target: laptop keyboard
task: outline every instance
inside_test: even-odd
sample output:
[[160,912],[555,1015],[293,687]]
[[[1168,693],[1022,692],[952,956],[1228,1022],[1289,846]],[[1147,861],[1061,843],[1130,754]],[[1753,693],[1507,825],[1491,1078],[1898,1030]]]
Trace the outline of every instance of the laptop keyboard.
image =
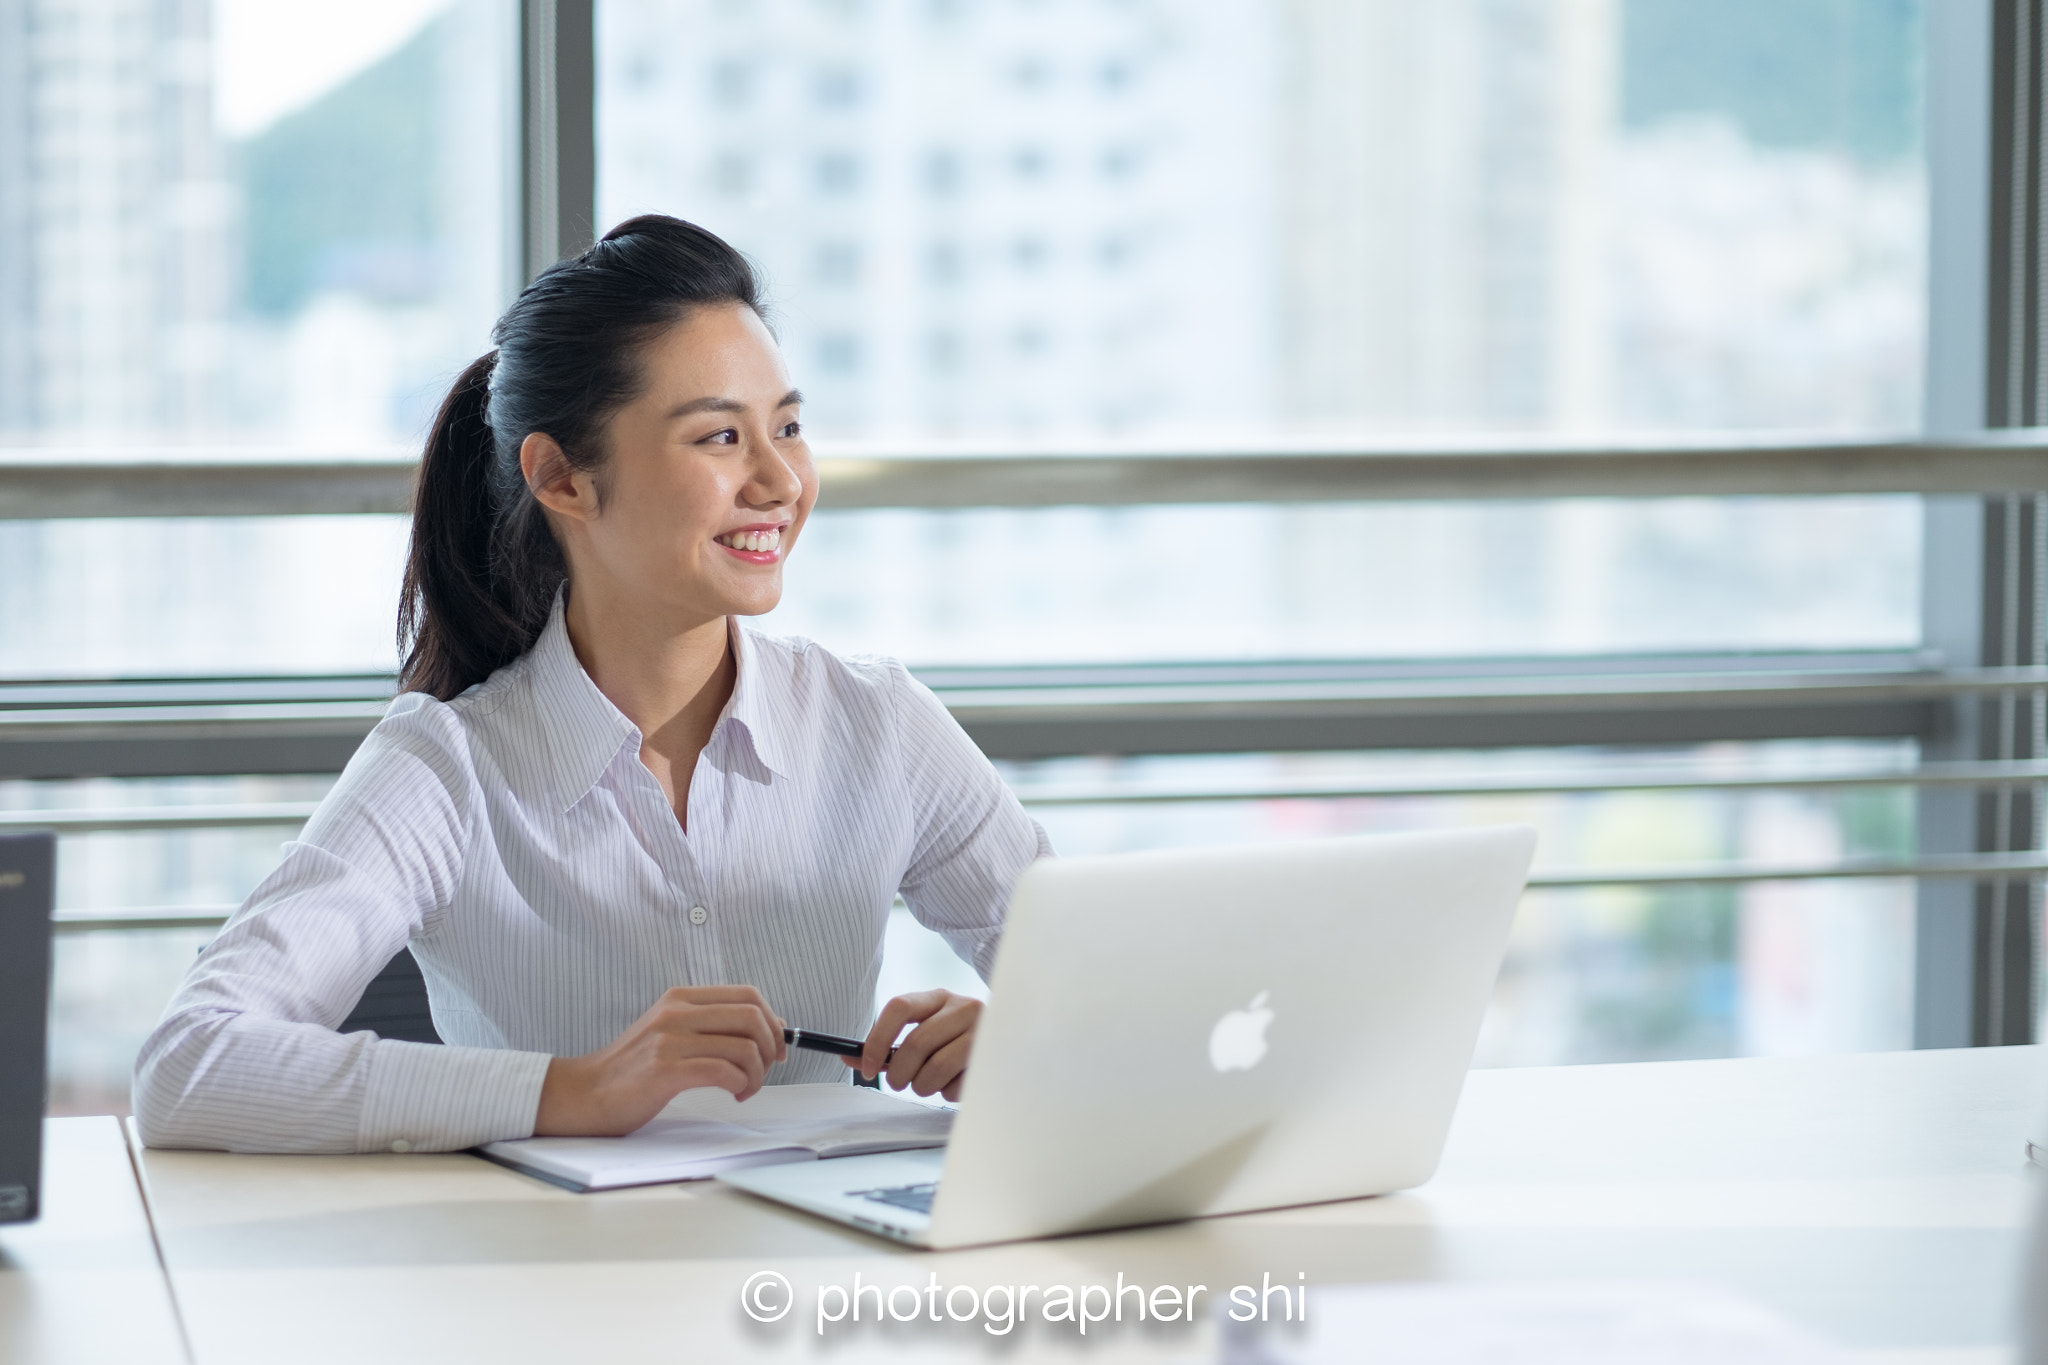
[[862,1198],[894,1207],[930,1214],[937,1187],[936,1181],[847,1192],[850,1197]]

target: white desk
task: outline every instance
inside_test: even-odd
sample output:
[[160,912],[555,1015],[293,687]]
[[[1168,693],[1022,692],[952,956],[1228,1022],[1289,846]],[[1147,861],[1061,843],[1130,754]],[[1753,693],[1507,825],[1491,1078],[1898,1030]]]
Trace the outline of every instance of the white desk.
[[[2041,1048],[1972,1051],[1480,1072],[1472,1076],[1440,1177],[1413,1194],[1127,1232],[941,1254],[911,1252],[705,1183],[577,1197],[464,1156],[248,1157],[166,1151],[142,1154],[151,1208],[199,1365],[578,1360],[956,1356],[998,1348],[1019,1359],[1066,1354],[1071,1335],[1043,1329],[1004,1340],[961,1328],[915,1325],[818,1340],[807,1287],[850,1280],[856,1270],[884,1284],[1114,1281],[1236,1283],[1306,1272],[1311,1287],[1402,1278],[1508,1281],[1682,1279],[1719,1283],[1843,1344],[1899,1363],[2000,1361],[2028,1194],[2020,1143],[2048,1079]],[[1209,1330],[1153,1326],[1090,1339],[1091,1355],[1203,1358],[1214,1349]],[[798,1312],[770,1328],[739,1312],[738,1286],[759,1269],[779,1269],[799,1286]]]
[[119,1121],[107,1116],[46,1121],[42,1218],[34,1224],[0,1226],[0,1362],[12,1365],[183,1365],[186,1355]]

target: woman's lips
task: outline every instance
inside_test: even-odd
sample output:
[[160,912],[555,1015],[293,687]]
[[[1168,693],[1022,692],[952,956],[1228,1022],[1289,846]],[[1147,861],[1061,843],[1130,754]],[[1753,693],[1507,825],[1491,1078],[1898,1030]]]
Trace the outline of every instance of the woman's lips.
[[716,543],[743,560],[756,563],[774,563],[779,559],[785,527],[776,526],[764,528],[749,528],[727,533],[716,538]]

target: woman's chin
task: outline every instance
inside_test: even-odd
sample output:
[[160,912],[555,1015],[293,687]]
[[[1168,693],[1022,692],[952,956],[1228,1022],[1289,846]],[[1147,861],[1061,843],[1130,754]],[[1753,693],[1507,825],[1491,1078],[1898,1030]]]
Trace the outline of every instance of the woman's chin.
[[782,593],[778,573],[776,582],[770,587],[766,585],[757,590],[729,592],[723,595],[725,600],[724,614],[745,617],[758,616],[770,612],[779,604]]

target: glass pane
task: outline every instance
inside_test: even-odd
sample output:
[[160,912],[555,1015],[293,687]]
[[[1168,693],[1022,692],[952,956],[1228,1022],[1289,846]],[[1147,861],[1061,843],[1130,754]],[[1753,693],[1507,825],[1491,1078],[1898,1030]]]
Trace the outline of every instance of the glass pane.
[[0,678],[58,678],[197,676],[291,673],[393,673],[396,669],[396,609],[409,521],[392,515],[324,517],[0,522]]
[[599,0],[600,219],[661,210],[706,223],[763,261],[816,430],[829,435],[1022,435],[1454,428],[1900,428],[1918,420],[1926,182],[1920,136],[1920,9],[1916,0],[1509,0],[1131,0],[1120,4],[954,0]]
[[513,283],[507,254],[512,4],[507,0],[383,0],[357,4],[32,0],[0,9],[0,45],[21,53],[0,95],[0,329],[0,441],[113,443],[264,440],[326,449],[375,447],[414,440],[454,370],[485,348],[488,326]]
[[[1904,430],[1916,425],[1924,322],[1925,170],[1920,131],[1921,13],[1915,0],[1745,0],[1710,6],[1679,0],[1214,0],[1004,4],[957,0],[599,0],[600,219],[664,210],[708,224],[760,259],[820,448],[842,439],[1246,439],[1409,431]],[[1602,504],[830,513],[829,500],[797,556],[775,628],[930,663],[1912,646],[1918,640],[1918,505],[1910,499]]]
[[[360,4],[34,0],[0,8],[0,46],[21,56],[0,87],[0,327],[0,445],[252,444],[324,452],[413,447],[453,374],[488,346],[488,327],[516,282],[511,258],[515,7],[510,0],[381,0]],[[401,523],[389,517],[309,521],[0,523],[0,674],[16,676],[390,670]]]
[[1920,640],[1917,498],[1592,501],[1520,503],[1094,508],[952,512],[860,511],[816,515],[790,559],[784,604],[762,620],[763,628],[815,638],[839,650],[887,652],[923,665],[1334,657],[1521,656],[1599,653],[1910,648]]

